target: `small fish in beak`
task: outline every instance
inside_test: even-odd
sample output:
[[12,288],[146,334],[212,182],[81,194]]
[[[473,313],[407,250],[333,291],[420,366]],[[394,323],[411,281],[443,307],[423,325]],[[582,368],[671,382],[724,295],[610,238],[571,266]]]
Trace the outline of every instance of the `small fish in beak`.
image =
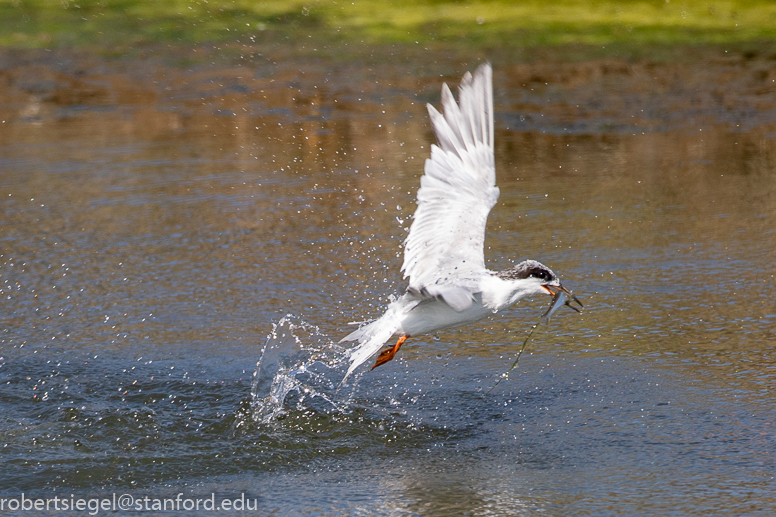
[[565,305],[577,312],[581,312],[580,309],[571,305],[572,301],[576,302],[580,307],[584,307],[581,302],[572,292],[561,285],[556,286],[547,284],[542,286],[546,290],[553,296],[553,298],[549,308],[540,318],[540,322],[547,323],[552,315],[560,306]]

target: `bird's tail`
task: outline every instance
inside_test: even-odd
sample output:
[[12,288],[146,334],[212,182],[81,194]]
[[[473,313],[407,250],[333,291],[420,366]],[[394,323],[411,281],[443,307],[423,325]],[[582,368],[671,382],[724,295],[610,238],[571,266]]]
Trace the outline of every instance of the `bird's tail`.
[[342,382],[359,366],[379,350],[382,346],[399,328],[399,323],[393,312],[389,310],[388,312],[378,319],[362,327],[343,338],[340,342],[351,341],[358,341],[360,345],[351,351],[350,359],[351,363],[345,376]]

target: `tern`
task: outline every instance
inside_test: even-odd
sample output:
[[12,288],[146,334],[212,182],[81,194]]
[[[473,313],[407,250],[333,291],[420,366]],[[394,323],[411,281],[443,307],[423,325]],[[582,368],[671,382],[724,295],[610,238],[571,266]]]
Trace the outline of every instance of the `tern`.
[[457,104],[447,84],[443,85],[441,94],[442,114],[429,103],[427,107],[438,145],[431,145],[431,156],[426,161],[417,196],[417,207],[404,247],[403,273],[409,284],[404,294],[391,302],[382,316],[344,337],[340,342],[358,341],[359,345],[350,351],[350,365],[344,379],[379,350],[393,335],[399,335],[398,341],[380,354],[372,369],[391,360],[408,338],[474,322],[512,306],[523,298],[549,294],[554,298],[546,317],[562,303],[578,311],[569,302],[573,300],[582,305],[576,297],[562,285],[557,275],[548,267],[534,260],[526,260],[506,270],[490,271],[484,265],[484,243],[487,218],[499,195],[495,182],[494,135],[492,69],[490,63],[484,63],[472,74],[468,72],[462,77]]

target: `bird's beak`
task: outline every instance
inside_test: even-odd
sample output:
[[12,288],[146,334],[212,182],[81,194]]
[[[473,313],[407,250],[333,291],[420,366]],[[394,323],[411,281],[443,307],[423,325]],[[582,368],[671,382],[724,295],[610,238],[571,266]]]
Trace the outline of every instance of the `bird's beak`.
[[569,290],[563,286],[559,284],[560,285],[543,284],[542,286],[550,295],[554,297],[558,292],[562,292],[567,295],[568,299],[564,304],[577,312],[582,312],[578,308],[571,305],[571,301],[576,302],[581,308],[583,305],[579,299]]

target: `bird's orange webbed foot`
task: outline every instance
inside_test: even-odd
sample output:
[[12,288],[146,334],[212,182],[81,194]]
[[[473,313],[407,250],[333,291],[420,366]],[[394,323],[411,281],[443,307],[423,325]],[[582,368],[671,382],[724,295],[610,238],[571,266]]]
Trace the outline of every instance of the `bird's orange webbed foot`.
[[372,367],[373,369],[393,359],[396,353],[398,352],[402,345],[410,335],[404,335],[399,338],[397,342],[392,348],[382,351],[379,355],[375,363]]

